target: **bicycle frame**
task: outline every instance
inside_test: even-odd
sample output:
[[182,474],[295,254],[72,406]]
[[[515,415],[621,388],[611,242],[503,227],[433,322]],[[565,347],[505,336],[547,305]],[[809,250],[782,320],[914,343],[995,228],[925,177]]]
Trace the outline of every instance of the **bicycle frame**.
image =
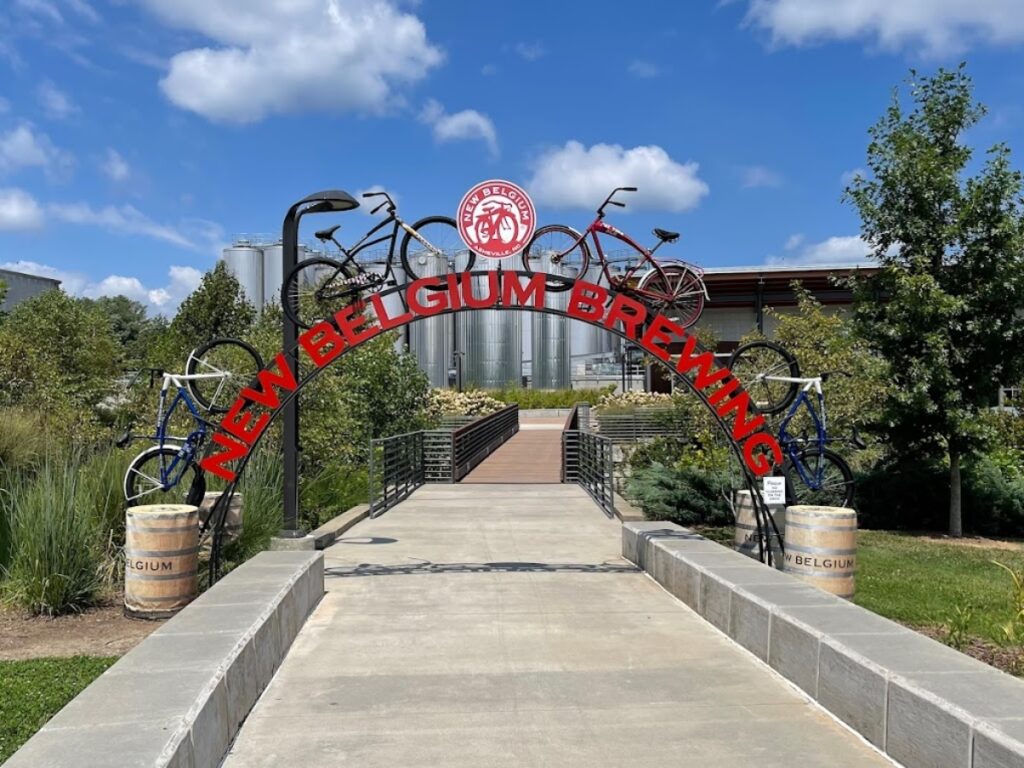
[[[169,444],[180,444],[178,453],[170,463],[161,462],[159,483],[166,488],[172,487],[178,483],[181,476],[195,455],[205,442],[208,432],[208,422],[201,416],[200,411],[182,383],[191,380],[224,378],[224,374],[216,373],[185,375],[170,374],[165,372],[158,402],[156,427],[155,434],[144,438],[154,441],[161,449]],[[185,404],[196,426],[194,430],[184,437],[168,434],[169,422],[181,403]],[[167,400],[171,384],[177,389],[168,407]]]
[[[822,486],[824,466],[820,461],[814,473],[809,472],[804,461],[799,458],[807,443],[812,443],[816,446],[817,454],[820,459],[829,440],[827,435],[826,410],[821,377],[803,378],[764,376],[765,380],[802,384],[802,387],[779,426],[779,444],[787,455],[803,481],[810,489],[817,490]],[[809,440],[791,435],[786,429],[802,405],[809,413],[817,436]],[[812,390],[817,396],[817,410],[809,394]]]
[[[340,251],[345,257],[341,262],[340,272],[349,264],[353,265],[360,274],[365,274],[366,270],[355,257],[361,252],[372,246],[388,242],[388,252],[385,271],[381,279],[382,283],[392,279],[395,253],[400,231],[407,232],[420,243],[440,254],[438,250],[421,236],[399,216],[396,211],[391,211],[386,218],[377,224],[358,241],[347,249],[334,241]],[[390,233],[375,239],[369,239],[389,225],[394,224]],[[333,276],[326,284],[334,280]]]
[[[600,214],[588,227],[565,253],[569,253],[587,239],[588,235],[593,239],[595,253],[601,266],[602,274],[609,285],[625,285],[642,271],[645,264],[649,265],[662,279],[663,286],[669,284],[666,274],[653,254],[661,244],[660,242],[652,249],[648,249],[637,242],[629,235],[604,221]],[[609,268],[609,263],[600,241],[599,234],[608,235],[626,244],[640,255],[640,259],[622,275],[613,276]],[[703,275],[703,269],[687,262],[681,262],[699,277]],[[672,298],[644,288],[643,293],[662,299]],[[704,288],[705,297],[709,299],[706,286]]]

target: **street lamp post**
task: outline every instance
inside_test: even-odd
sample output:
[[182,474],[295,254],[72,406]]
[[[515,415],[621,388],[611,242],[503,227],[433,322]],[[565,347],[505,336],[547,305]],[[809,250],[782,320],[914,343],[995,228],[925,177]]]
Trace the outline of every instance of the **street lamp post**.
[[[298,237],[300,220],[305,214],[348,211],[359,207],[359,203],[349,194],[341,190],[327,190],[309,195],[291,206],[284,219],[282,233],[283,282],[298,263]],[[280,535],[284,538],[299,538],[304,535],[299,526],[298,454],[299,450],[299,410],[298,399],[294,398],[284,408],[283,437],[284,451],[283,523]],[[293,375],[298,376],[297,350],[298,328],[285,312],[283,323],[283,347],[287,364]],[[281,301],[291,300],[285,295],[282,283]]]

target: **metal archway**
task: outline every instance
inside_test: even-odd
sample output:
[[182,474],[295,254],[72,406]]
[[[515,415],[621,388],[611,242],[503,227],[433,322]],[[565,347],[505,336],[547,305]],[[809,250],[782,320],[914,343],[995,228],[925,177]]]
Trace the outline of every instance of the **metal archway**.
[[[551,274],[497,269],[472,271],[419,279],[372,293],[296,337],[295,344],[279,353],[258,376],[253,386],[245,389],[225,415],[199,466],[229,482],[214,510],[214,542],[211,572],[217,573],[223,522],[231,499],[253,453],[270,426],[281,414],[294,413],[294,429],[284,429],[285,468],[297,467],[298,437],[296,401],[303,387],[335,361],[384,332],[401,328],[423,318],[483,310],[524,311],[552,314],[593,325],[639,346],[692,393],[713,417],[737,461],[754,504],[760,559],[771,566],[774,557],[766,534],[773,533],[779,541],[779,532],[756,482],[782,460],[782,453],[763,416],[755,412],[741,382],[726,368],[716,364],[713,353],[680,326],[626,294],[588,282]],[[570,295],[565,309],[546,306],[547,284],[560,283]],[[297,504],[289,508],[286,495],[283,532],[299,536]],[[667,347],[674,339],[684,343],[677,362],[673,362]],[[397,299],[402,311],[395,317],[387,308]],[[299,365],[300,358],[313,366],[303,374]],[[475,293],[483,281],[487,295]]]

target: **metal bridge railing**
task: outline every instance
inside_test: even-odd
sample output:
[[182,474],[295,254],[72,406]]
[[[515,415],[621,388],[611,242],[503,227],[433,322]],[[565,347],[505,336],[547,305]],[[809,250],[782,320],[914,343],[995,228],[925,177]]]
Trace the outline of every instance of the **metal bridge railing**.
[[424,447],[424,431],[409,433],[371,440],[369,460],[369,514],[375,517],[406,498],[425,482]]
[[377,516],[406,498],[424,483],[449,483],[458,482],[485,458],[519,430],[518,405],[511,405],[491,415],[473,420],[456,428],[425,430],[371,440],[369,463],[369,503],[371,516]]
[[673,408],[641,407],[633,409],[617,411],[598,410],[593,415],[596,425],[596,431],[608,437],[618,444],[637,442],[660,436],[674,436],[689,435],[691,431],[690,419]]
[[495,413],[454,430],[451,434],[452,448],[452,482],[458,482],[497,448],[519,431],[519,408],[517,404],[512,404]]
[[589,418],[589,404],[579,404],[573,408],[562,431],[562,482],[580,484],[609,517],[614,516],[614,443],[609,437],[591,432]]

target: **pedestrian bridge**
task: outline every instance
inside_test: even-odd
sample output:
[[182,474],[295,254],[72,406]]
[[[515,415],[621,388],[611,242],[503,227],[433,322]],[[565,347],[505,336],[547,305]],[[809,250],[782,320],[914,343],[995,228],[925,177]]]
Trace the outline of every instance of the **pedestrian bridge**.
[[623,556],[621,524],[606,517],[586,493],[576,485],[459,485],[425,485],[383,516],[358,524],[324,552],[325,596],[303,626],[277,674],[245,722],[224,764],[228,768],[275,766],[599,766],[872,766],[890,763],[796,689],[676,599]]

